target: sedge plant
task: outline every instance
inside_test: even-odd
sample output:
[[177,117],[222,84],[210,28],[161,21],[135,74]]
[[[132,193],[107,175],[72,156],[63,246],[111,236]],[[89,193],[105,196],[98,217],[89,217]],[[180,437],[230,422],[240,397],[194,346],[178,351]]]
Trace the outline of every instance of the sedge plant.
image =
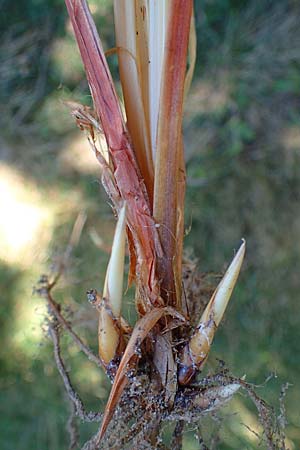
[[[197,269],[183,257],[185,184],[186,180],[182,131],[183,104],[191,81],[195,57],[195,31],[192,0],[114,0],[114,9],[116,48],[124,105],[123,109],[117,95],[102,45],[86,0],[66,0],[66,5],[85,69],[93,101],[93,109],[76,103],[69,104],[78,125],[83,130],[100,165],[103,185],[113,206],[117,221],[111,253],[102,294],[92,290],[88,292],[88,298],[95,307],[99,317],[98,336],[99,356],[93,355],[65,321],[50,293],[53,283],[47,287],[48,304],[56,322],[63,326],[87,356],[103,368],[113,383],[103,416],[92,416],[100,420],[100,426],[95,435],[84,445],[83,449],[112,448],[163,448],[160,437],[163,422],[170,420],[176,424],[170,448],[182,449],[182,435],[186,421],[198,420],[200,415],[216,409],[228,401],[241,386],[247,388],[245,381],[223,374],[206,380],[204,386],[198,379],[208,357],[215,333],[221,321],[240,272],[245,252],[244,240],[207,305],[189,294],[193,289],[192,278]],[[134,300],[138,316],[137,322],[132,328],[122,316],[122,301],[124,294],[124,260],[127,246],[130,261],[128,284],[135,287]],[[71,384],[62,364],[55,327],[51,329],[56,351],[56,361],[77,415],[86,419],[77,396],[72,394]],[[195,321],[191,313],[197,309]]]

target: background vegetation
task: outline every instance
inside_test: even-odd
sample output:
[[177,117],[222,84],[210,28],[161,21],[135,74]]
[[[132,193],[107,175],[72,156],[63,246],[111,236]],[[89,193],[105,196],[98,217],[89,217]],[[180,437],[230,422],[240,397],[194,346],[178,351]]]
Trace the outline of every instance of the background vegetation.
[[[215,341],[206,370],[213,370],[221,357],[236,375],[247,374],[247,380],[261,385],[272,372],[274,377],[259,389],[261,395],[277,408],[282,383],[290,383],[286,398],[288,447],[292,450],[300,447],[299,343],[300,339],[299,293],[300,283],[300,127],[300,6],[298,1],[238,0],[203,0],[195,2],[198,40],[198,58],[196,74],[186,106],[185,135],[188,175],[186,223],[190,229],[185,242],[187,250],[199,259],[200,271],[221,273],[242,236],[249,242],[246,263],[225,319]],[[99,183],[99,169],[82,135],[77,132],[62,100],[71,99],[91,103],[86,81],[62,0],[22,0],[15,2],[1,0],[0,87],[0,208],[0,276],[1,288],[0,317],[1,324],[0,369],[0,447],[4,450],[55,450],[67,448],[65,426],[68,414],[62,387],[52,356],[52,348],[44,327],[45,305],[31,292],[41,273],[50,271],[62,253],[78,211],[86,211],[88,219],[79,247],[75,251],[72,262],[56,295],[69,307],[67,312],[92,345],[96,346],[96,325],[93,311],[86,301],[84,292],[93,286],[101,290],[114,221],[106,198]],[[201,431],[207,434],[220,427],[219,449],[257,449],[261,443],[254,433],[260,431],[255,413],[250,403],[239,394],[227,409],[213,421],[201,424]],[[96,409],[105,404],[110,383],[66,341],[69,367],[76,386],[89,406]],[[105,48],[114,46],[111,1],[93,0],[89,3],[96,17]],[[198,430],[193,427],[185,439],[186,450],[199,449]],[[126,308],[130,319],[135,317],[129,295]],[[116,60],[112,56],[109,63],[116,78]],[[86,437],[95,426],[85,426]]]

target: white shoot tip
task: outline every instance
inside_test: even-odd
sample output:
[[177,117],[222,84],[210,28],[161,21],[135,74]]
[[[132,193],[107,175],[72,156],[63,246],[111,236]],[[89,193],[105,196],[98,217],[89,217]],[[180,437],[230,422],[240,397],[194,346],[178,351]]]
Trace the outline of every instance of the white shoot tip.
[[242,243],[239,249],[234,257],[223,278],[219,284],[213,295],[202,316],[200,323],[205,322],[212,317],[217,327],[221,321],[230,298],[233,290],[237,281],[245,254],[246,244],[245,239],[242,239]]
[[116,318],[120,316],[123,293],[124,266],[125,254],[126,230],[126,205],[125,202],[120,210],[118,220],[115,231],[111,253],[111,255],[107,270],[103,293],[103,296],[108,300],[113,313]]

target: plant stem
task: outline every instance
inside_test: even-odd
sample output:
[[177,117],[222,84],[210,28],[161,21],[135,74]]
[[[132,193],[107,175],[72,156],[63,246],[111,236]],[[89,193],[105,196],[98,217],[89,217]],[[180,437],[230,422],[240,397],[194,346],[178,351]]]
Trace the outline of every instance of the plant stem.
[[177,271],[177,260],[182,251],[177,252],[177,239],[180,247],[183,236],[177,236],[178,208],[178,197],[177,184],[179,180],[179,167],[181,163],[182,133],[182,119],[184,90],[189,32],[192,10],[192,0],[172,0],[170,8],[169,25],[166,44],[160,104],[155,172],[154,199],[154,217],[159,227],[158,229],[163,249],[163,256],[158,259],[158,271],[161,281],[162,296],[169,305],[176,306],[180,305],[180,298],[176,298],[176,283],[173,276]]

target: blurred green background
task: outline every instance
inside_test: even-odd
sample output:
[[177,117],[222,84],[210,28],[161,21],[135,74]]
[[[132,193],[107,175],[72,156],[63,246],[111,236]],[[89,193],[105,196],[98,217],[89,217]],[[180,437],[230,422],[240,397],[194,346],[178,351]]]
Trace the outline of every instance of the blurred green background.
[[[247,374],[247,381],[261,384],[271,372],[275,376],[257,391],[277,409],[281,385],[291,383],[285,399],[287,422],[287,447],[291,450],[300,448],[300,410],[299,369],[300,316],[299,312],[300,266],[300,1],[234,0],[197,0],[195,10],[198,41],[198,56],[195,78],[187,101],[184,129],[188,177],[186,223],[191,229],[185,240],[187,250],[199,259],[198,268],[204,272],[223,272],[242,236],[248,240],[247,256],[243,271],[210,356],[207,372],[217,366],[216,358],[222,358],[235,375]],[[61,382],[53,361],[51,344],[47,336],[44,302],[31,293],[41,273],[48,272],[62,254],[79,211],[86,211],[88,219],[81,240],[56,295],[68,308],[66,314],[72,319],[80,333],[96,348],[96,324],[93,311],[85,299],[85,291],[93,286],[101,290],[114,221],[109,205],[99,182],[99,170],[84,138],[76,128],[63,101],[71,99],[90,104],[90,98],[82,67],[62,0],[0,0],[1,11],[0,76],[0,280],[1,284],[0,409],[0,449],[5,450],[55,450],[67,448],[66,422],[68,411]],[[220,415],[225,419],[202,423],[201,428],[207,437],[216,427],[220,427],[220,440],[216,448],[224,450],[265,448],[255,434],[261,431],[252,404],[240,394]],[[66,361],[75,385],[89,408],[104,406],[110,384],[65,337],[63,346],[67,351]],[[112,9],[110,0],[91,0],[90,5],[97,22],[105,50],[114,46]],[[197,428],[193,426],[185,438],[185,450],[198,449]],[[92,424],[82,426],[83,438],[88,437],[96,427]],[[108,60],[114,74],[117,78],[117,64],[114,56]],[[129,295],[125,308],[133,311]]]

